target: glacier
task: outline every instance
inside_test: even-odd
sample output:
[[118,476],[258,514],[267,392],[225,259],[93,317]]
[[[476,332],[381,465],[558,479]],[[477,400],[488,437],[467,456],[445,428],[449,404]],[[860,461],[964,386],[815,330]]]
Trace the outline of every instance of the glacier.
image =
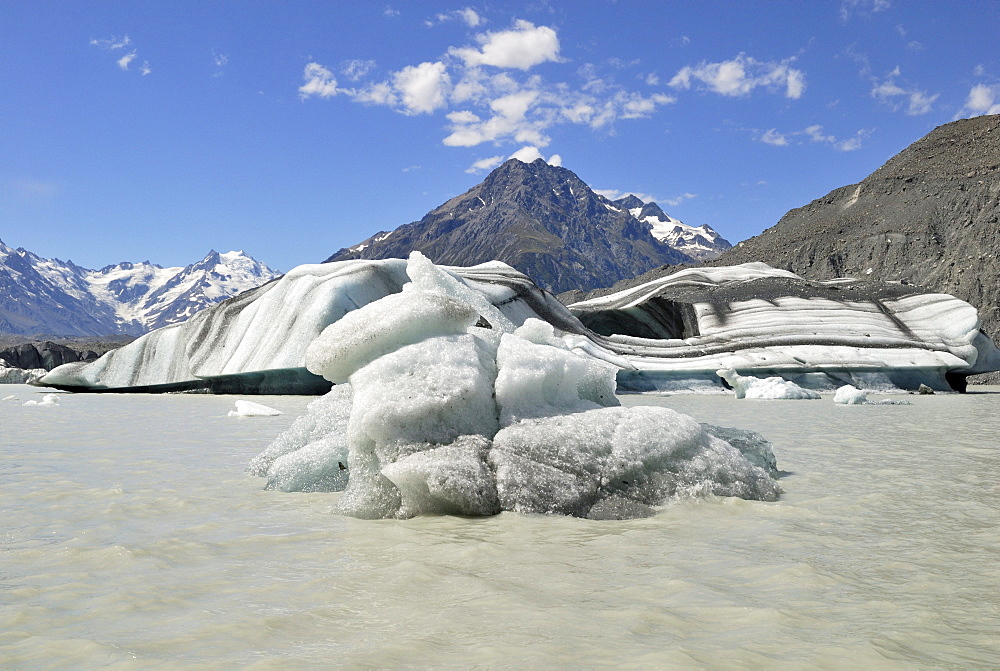
[[[741,376],[778,377],[806,389],[832,391],[845,385],[874,390],[916,389],[921,383],[940,391],[963,389],[965,376],[1000,369],[1000,350],[980,329],[976,308],[949,295],[923,292],[911,286],[843,280],[816,283],[757,262],[733,267],[692,268],[615,293],[565,306],[508,265],[496,261],[467,268],[426,265],[411,272],[443,273],[454,281],[437,292],[467,306],[480,326],[506,334],[534,319],[552,326],[552,334],[528,337],[615,368],[617,392],[724,392],[717,370],[730,369]],[[297,267],[279,279],[197,313],[187,321],[156,330],[92,362],[67,364],[47,373],[36,384],[74,391],[154,392],[187,391],[244,394],[325,394],[333,383],[308,367],[308,350],[327,327],[369,304],[395,294],[386,307],[386,328],[392,329],[389,311],[430,310],[429,306],[413,304],[403,287],[410,283],[405,259],[346,261]],[[378,352],[364,354],[354,335],[344,333],[358,356],[376,356]]]
[[[665,407],[621,407],[614,393],[616,368],[605,361],[578,355],[558,340],[553,325],[531,317],[514,330],[492,327],[472,304],[459,298],[465,290],[455,277],[414,252],[407,265],[408,282],[399,294],[392,294],[361,307],[327,327],[307,349],[307,368],[337,385],[249,464],[249,472],[269,478],[265,488],[287,491],[344,491],[337,504],[342,513],[363,519],[406,518],[424,514],[491,515],[504,511],[612,519],[646,516],[671,497],[709,494],[772,501],[780,494],[774,457],[766,440],[751,432],[707,426]],[[724,440],[730,434],[737,446]]]

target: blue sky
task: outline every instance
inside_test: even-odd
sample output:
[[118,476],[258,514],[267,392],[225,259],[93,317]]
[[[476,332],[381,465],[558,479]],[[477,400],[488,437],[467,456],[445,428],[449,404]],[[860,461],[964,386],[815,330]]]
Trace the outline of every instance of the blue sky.
[[779,2],[526,1],[505,3],[228,1],[210,2],[45,2],[6,0],[0,4],[0,240],[92,268],[125,260],[184,266],[215,250],[242,249],[280,270],[322,260],[342,247],[411,221],[482,180],[492,166],[513,155],[558,162],[607,195],[635,192],[691,225],[709,224],[734,243],[773,225],[785,212],[862,178],[936,126],[959,118],[1000,112],[1000,4],[993,0],[938,1],[866,0]]

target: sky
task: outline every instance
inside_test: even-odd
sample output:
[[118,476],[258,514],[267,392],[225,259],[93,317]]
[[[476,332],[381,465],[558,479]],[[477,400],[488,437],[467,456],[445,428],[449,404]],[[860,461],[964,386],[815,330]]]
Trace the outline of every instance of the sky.
[[1000,4],[995,0],[838,0],[743,2],[620,0],[514,0],[501,3],[265,0],[76,2],[0,1],[0,238],[5,244],[91,268],[142,259],[171,267],[197,262],[210,250],[241,249],[278,270],[319,261],[376,233],[408,223],[483,180],[491,169],[511,156],[561,165],[610,198],[633,193],[691,225],[709,224],[734,244],[775,224],[785,212],[863,178],[936,126],[961,118],[1000,112]]

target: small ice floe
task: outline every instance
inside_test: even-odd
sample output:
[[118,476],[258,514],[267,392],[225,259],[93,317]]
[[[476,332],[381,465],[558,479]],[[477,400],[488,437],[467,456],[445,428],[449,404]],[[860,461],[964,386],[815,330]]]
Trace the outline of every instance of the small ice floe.
[[715,371],[717,375],[728,383],[733,389],[737,399],[743,398],[776,400],[821,399],[820,394],[814,391],[805,389],[794,383],[779,377],[758,378],[740,375],[732,368]]
[[867,397],[868,392],[859,389],[851,385],[846,385],[837,389],[834,398],[834,403],[849,405],[911,405],[907,400],[893,399],[869,400]]
[[35,400],[29,400],[24,403],[23,406],[57,406],[59,403],[57,394],[46,394],[41,401]]
[[7,401],[18,400],[16,395],[11,394],[7,396],[2,399],[3,401]]
[[228,416],[233,417],[246,417],[269,416],[283,415],[282,411],[255,402],[244,400],[235,401],[236,409],[229,411]]

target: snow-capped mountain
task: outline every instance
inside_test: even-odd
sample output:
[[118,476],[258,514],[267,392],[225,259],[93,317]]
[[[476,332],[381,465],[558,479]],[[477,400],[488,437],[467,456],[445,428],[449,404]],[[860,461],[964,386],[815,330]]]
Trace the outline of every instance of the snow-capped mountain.
[[661,266],[691,263],[729,248],[729,244],[708,227],[693,228],[669,217],[653,203],[647,205],[635,197],[614,202],[597,193],[570,170],[548,164],[542,158],[528,164],[512,158],[491,172],[481,184],[439,206],[417,221],[388,232],[380,232],[356,245],[338,251],[326,260],[405,258],[412,250],[419,250],[436,263],[467,266],[498,259],[528,275],[540,286],[554,292],[605,287]]
[[697,227],[688,225],[668,215],[654,202],[647,203],[632,194],[624,198],[614,201],[615,205],[627,210],[632,216],[649,225],[653,237],[698,261],[706,261],[716,258],[733,246],[706,223]]
[[164,268],[149,262],[136,263],[124,262],[97,270],[88,269],[57,259],[46,259],[21,248],[13,250],[0,241],[0,332],[29,335],[42,334],[66,336],[82,336],[119,334],[140,335],[150,330],[185,320],[199,310],[276,278],[280,274],[241,251],[233,251],[221,254],[213,250],[202,260],[189,266]]

